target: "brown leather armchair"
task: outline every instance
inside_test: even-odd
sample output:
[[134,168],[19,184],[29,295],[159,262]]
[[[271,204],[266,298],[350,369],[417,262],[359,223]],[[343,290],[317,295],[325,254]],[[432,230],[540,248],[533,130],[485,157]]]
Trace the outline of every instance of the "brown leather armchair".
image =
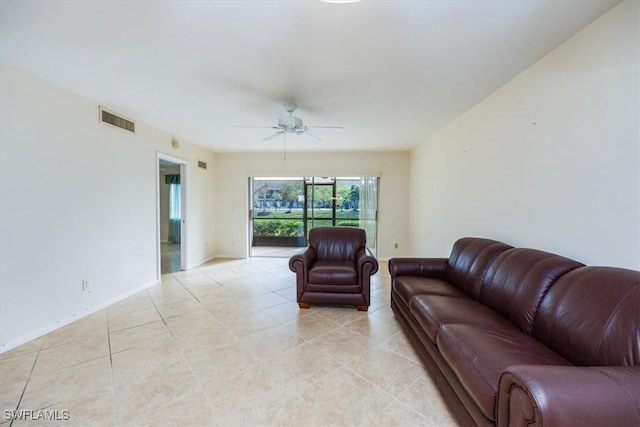
[[351,227],[317,227],[310,230],[309,235],[309,244],[306,249],[290,258],[289,263],[290,270],[296,273],[297,289],[297,301],[300,308],[309,308],[311,303],[330,304],[342,304],[355,305],[359,311],[367,311],[370,304],[370,276],[376,273],[378,269],[378,262],[366,245],[366,235],[363,229]]

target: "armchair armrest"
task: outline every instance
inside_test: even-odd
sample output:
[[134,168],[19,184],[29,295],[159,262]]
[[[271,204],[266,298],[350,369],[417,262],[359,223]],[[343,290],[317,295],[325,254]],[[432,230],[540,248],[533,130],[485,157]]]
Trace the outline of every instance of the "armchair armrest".
[[424,276],[438,278],[443,278],[447,268],[448,258],[393,258],[388,261],[388,266],[392,279],[398,276],[406,275],[419,276]]
[[356,256],[357,268],[361,275],[365,274],[369,276],[375,274],[378,270],[378,263],[372,252],[368,248],[364,248],[359,250]]
[[311,265],[315,262],[316,256],[316,250],[312,247],[309,246],[300,252],[292,256],[289,261],[289,267],[292,272],[302,272],[306,273]]
[[608,367],[544,366],[521,365],[508,368],[501,376],[497,398],[496,413],[498,426],[549,426],[570,425],[593,426],[640,426],[640,366],[626,367],[622,366]]

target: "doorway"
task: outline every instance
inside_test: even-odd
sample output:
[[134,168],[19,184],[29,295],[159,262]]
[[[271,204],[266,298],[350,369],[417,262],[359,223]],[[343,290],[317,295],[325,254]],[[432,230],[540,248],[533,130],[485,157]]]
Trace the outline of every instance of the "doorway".
[[186,269],[186,249],[185,240],[186,211],[185,207],[186,195],[186,163],[182,160],[158,153],[157,180],[157,190],[158,255],[159,275],[171,273]]

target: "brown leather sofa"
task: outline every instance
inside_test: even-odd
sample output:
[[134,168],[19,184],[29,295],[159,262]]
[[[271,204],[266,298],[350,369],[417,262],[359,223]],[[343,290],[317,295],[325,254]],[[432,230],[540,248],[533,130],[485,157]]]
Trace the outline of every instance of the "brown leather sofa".
[[538,426],[640,426],[640,272],[611,267],[589,267],[564,257],[532,249],[514,248],[504,243],[478,238],[462,238],[455,243],[449,258],[395,258],[388,261],[392,279],[391,306],[400,324],[461,425]]
[[376,273],[378,269],[378,262],[366,246],[366,235],[363,229],[352,227],[317,227],[309,230],[308,247],[300,253],[290,258],[289,264],[290,270],[296,273],[297,289],[297,302],[301,308],[308,308],[311,303],[328,304],[346,304],[356,306],[359,311],[367,311],[370,304],[370,276]]

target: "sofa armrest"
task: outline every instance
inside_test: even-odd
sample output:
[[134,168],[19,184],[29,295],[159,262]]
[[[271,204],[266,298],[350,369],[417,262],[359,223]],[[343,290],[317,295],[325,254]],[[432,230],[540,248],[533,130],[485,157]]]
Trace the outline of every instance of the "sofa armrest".
[[509,367],[501,376],[496,406],[497,426],[550,426],[569,425],[592,426],[640,426],[640,366],[625,367],[621,366],[610,367],[542,366],[522,365]]
[[447,258],[393,258],[388,261],[388,266],[392,279],[398,276],[408,275],[415,276],[422,276],[438,278],[443,278],[446,272],[448,260]]
[[289,267],[292,272],[302,272],[306,274],[311,265],[315,262],[316,258],[316,252],[314,248],[309,246],[300,252],[292,256],[289,261]]

